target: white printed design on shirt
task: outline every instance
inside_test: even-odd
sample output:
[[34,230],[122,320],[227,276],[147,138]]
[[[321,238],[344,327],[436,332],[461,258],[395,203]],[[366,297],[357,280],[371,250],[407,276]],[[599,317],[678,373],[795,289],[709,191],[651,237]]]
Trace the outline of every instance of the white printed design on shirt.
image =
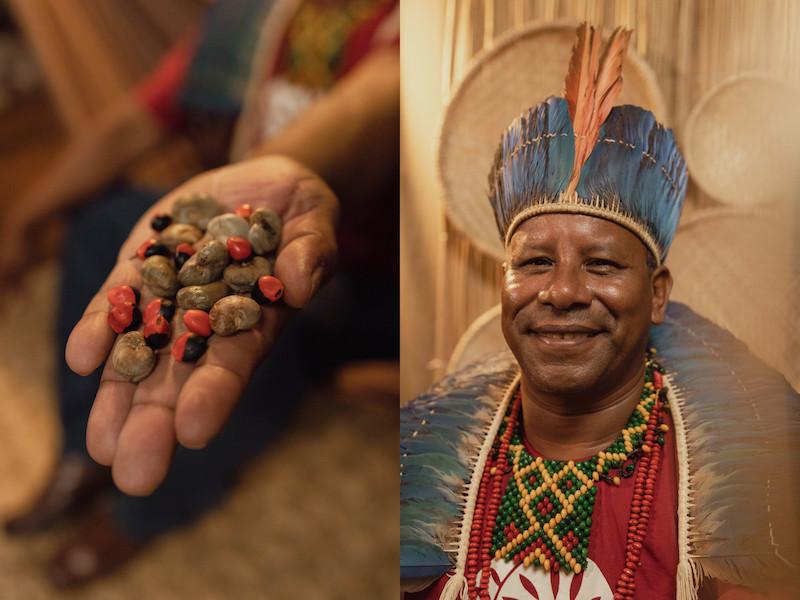
[[[494,559],[491,564],[491,575],[489,579],[489,597],[494,600],[613,600],[613,593],[611,587],[595,562],[589,559],[586,569],[578,574],[561,572],[552,574],[540,568],[526,567],[502,560]],[[480,571],[476,579],[480,580]]]

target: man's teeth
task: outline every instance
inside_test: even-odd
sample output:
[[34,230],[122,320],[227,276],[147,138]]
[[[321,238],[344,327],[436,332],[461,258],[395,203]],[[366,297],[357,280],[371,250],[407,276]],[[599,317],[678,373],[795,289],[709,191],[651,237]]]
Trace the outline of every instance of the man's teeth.
[[544,337],[556,339],[568,340],[575,339],[581,339],[591,337],[594,333],[586,332],[543,332],[539,334]]

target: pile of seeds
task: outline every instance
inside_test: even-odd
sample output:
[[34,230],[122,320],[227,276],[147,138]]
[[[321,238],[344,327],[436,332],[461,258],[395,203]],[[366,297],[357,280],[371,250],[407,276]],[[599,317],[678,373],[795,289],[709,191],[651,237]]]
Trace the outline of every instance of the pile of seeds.
[[119,335],[111,356],[112,365],[121,375],[136,383],[148,376],[156,364],[157,352],[168,345],[172,337],[172,320],[178,307],[184,311],[182,318],[187,331],[173,342],[171,352],[176,361],[194,362],[205,353],[208,338],[213,334],[227,336],[256,327],[261,317],[261,306],[279,301],[283,293],[283,283],[273,276],[275,253],[279,243],[282,224],[279,215],[271,210],[243,204],[232,213],[226,213],[213,197],[206,195],[191,195],[180,198],[174,203],[171,214],[156,215],[150,223],[156,235],[138,247],[137,256],[143,260],[141,274],[143,284],[155,298],[148,303],[143,313],[138,308],[141,298],[139,291],[129,286],[118,286],[108,292],[109,307],[108,324]]

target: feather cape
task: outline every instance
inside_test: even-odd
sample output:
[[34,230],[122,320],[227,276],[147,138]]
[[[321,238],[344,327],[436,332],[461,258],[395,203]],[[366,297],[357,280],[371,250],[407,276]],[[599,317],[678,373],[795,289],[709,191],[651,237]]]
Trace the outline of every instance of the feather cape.
[[[796,474],[800,465],[800,397],[780,374],[749,353],[744,343],[679,303],[670,303],[665,323],[651,330],[651,340],[668,377],[678,453],[679,540],[678,600],[693,600],[706,576],[756,589],[797,576],[798,554],[794,502]],[[518,366],[508,351],[485,359],[447,378],[401,409],[401,579],[435,578],[457,567],[459,541],[471,525],[467,514],[470,485],[478,474],[476,456],[487,443],[487,433],[517,375]]]

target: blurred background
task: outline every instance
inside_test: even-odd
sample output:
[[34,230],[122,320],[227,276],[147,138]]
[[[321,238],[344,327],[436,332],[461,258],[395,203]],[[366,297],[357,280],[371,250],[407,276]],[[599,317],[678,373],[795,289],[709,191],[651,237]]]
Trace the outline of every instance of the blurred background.
[[[272,441],[269,451],[248,464],[232,494],[192,525],[160,538],[129,564],[76,590],[59,592],[46,579],[47,564],[63,543],[81,529],[80,523],[68,523],[34,536],[12,537],[0,531],[0,598],[33,600],[55,598],[395,598],[397,550],[396,404],[397,362],[388,360],[341,369],[322,385],[315,386],[283,432]],[[0,214],[0,224],[23,204],[31,189],[46,176],[56,157],[132,89],[158,109],[157,74],[162,61],[195,31],[214,1],[185,0],[0,0]],[[26,511],[46,484],[57,462],[62,443],[56,396],[56,377],[63,354],[54,337],[61,268],[58,261],[66,220],[59,210],[24,237],[29,259],[12,283],[0,284],[0,522]],[[113,179],[152,189],[168,190],[208,166],[186,135],[167,136],[130,162]],[[306,6],[347,5],[349,19],[322,41],[341,44],[351,24],[374,16],[377,9],[388,22],[394,2],[367,1],[355,2],[263,2],[283,8],[288,16]],[[388,242],[396,254],[396,237],[388,236]],[[150,92],[140,86],[149,80]]]
[[[437,3],[403,0],[401,160],[401,401],[408,401],[449,370],[504,344],[497,324],[502,252],[492,223],[488,230],[475,227],[484,205],[474,208],[464,198],[485,194],[489,164],[502,130],[522,109],[561,92],[575,27],[584,19],[609,31],[620,25],[634,29],[623,90],[674,130],[689,166],[690,184],[681,223],[667,263],[676,279],[672,297],[733,332],[800,391],[800,311],[800,243],[799,228],[797,106],[800,77],[800,4],[789,0],[746,1],[669,0],[655,3],[636,0],[448,0]],[[463,157],[484,152],[485,166],[474,172]],[[521,87],[529,95],[517,105],[505,99]]]

